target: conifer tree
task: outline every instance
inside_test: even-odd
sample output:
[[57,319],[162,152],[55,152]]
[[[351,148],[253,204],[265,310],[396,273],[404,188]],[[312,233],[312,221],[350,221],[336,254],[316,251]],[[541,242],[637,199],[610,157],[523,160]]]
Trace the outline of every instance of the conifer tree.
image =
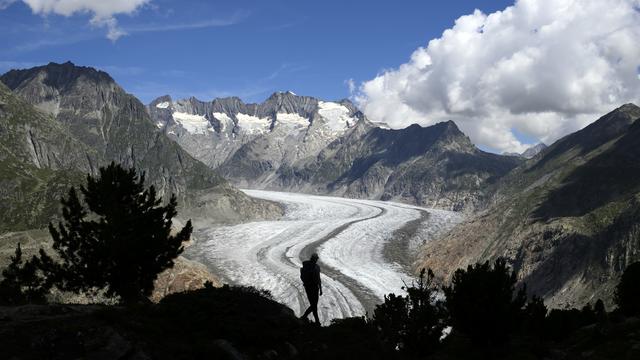
[[2,272],[3,279],[0,282],[0,304],[5,305],[19,305],[29,303],[46,303],[45,297],[50,288],[46,278],[39,271],[39,260],[34,257],[30,260],[25,262],[22,258],[22,249],[18,242],[14,255],[10,258],[11,262]]
[[49,230],[53,239],[53,247],[60,257],[60,263],[42,261],[43,265],[61,289],[77,292],[89,292],[104,288],[108,296],[118,295],[123,303],[145,301],[152,294],[154,282],[160,272],[173,266],[173,261],[183,250],[182,243],[190,238],[192,227],[190,220],[177,234],[172,235],[172,218],[176,216],[177,199],[173,195],[166,205],[162,205],[162,199],[157,197],[155,187],[144,188],[145,175],[137,176],[135,169],[125,169],[114,163],[100,169],[97,179],[88,174],[86,187],[80,186],[81,201],[75,188],[71,188],[67,197],[62,199],[64,221],[55,226],[50,223]]
[[392,293],[384,296],[384,303],[377,305],[373,314],[373,324],[380,330],[385,344],[393,350],[398,350],[406,354],[425,355],[434,352],[438,347],[446,325],[445,320],[446,311],[441,301],[436,298],[438,288],[434,281],[435,276],[431,269],[427,270],[423,268],[417,281],[402,288],[407,291],[407,296],[399,296]]
[[635,262],[628,266],[621,277],[620,281],[616,288],[615,295],[615,301],[622,313],[629,316],[640,315],[640,262]]
[[516,292],[516,274],[510,271],[504,259],[500,258],[496,260],[493,266],[486,262],[481,264],[469,265],[467,269],[459,269],[454,273],[451,286],[443,288],[446,298],[446,306],[449,312],[454,331],[459,331],[466,334],[474,341],[480,344],[495,344],[504,342],[513,331],[519,327],[523,316],[522,310],[526,302],[526,291],[524,287]]

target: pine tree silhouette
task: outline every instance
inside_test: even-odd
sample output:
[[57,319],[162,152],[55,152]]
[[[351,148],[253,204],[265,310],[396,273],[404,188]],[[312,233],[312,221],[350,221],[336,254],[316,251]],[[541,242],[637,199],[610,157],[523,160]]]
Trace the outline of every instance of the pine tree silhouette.
[[107,168],[100,168],[98,178],[87,175],[87,185],[79,187],[84,201],[80,201],[75,188],[71,188],[67,197],[62,199],[64,221],[55,226],[50,223],[49,230],[53,239],[53,247],[60,257],[60,263],[55,263],[45,258],[42,265],[61,289],[77,292],[89,292],[104,288],[108,296],[118,295],[123,303],[146,301],[153,291],[154,281],[159,273],[173,265],[173,261],[183,250],[182,243],[190,238],[192,227],[190,220],[176,235],[171,235],[172,219],[176,214],[177,199],[173,195],[167,205],[161,206],[163,200],[157,197],[154,186],[144,189],[144,173],[139,177],[134,169],[125,169],[112,162]]
[[399,296],[392,293],[384,296],[384,303],[376,306],[373,316],[373,323],[381,332],[385,344],[393,350],[399,350],[406,354],[425,355],[433,352],[438,348],[445,326],[446,313],[442,301],[435,299],[438,289],[434,281],[434,274],[431,269],[427,270],[423,268],[420,273],[418,280],[410,286],[404,286],[407,296]]
[[22,250],[19,242],[14,254],[11,258],[11,262],[2,272],[3,279],[0,282],[0,304],[7,305],[19,305],[29,303],[46,303],[45,297],[50,288],[44,276],[38,271],[39,265],[38,259],[34,257],[31,260],[24,262],[22,258]]
[[629,316],[636,315],[640,315],[640,262],[634,262],[626,268],[616,289],[615,296],[615,301],[622,313]]
[[454,273],[451,286],[443,288],[446,298],[446,305],[451,317],[453,330],[464,333],[477,343],[486,345],[491,344],[496,345],[507,341],[510,334],[518,328],[522,321],[522,310],[526,302],[526,293],[524,287],[516,293],[516,275],[509,270],[504,259],[497,259],[492,267],[488,262],[468,266],[467,270],[459,269]]

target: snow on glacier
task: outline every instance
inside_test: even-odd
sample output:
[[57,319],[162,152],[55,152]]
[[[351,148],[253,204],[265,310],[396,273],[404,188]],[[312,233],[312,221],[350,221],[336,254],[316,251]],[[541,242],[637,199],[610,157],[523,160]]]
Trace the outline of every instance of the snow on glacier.
[[270,127],[270,122],[268,118],[261,118],[254,116],[241,113],[236,114],[236,118],[238,121],[238,127],[242,130],[246,132],[251,134],[258,133],[263,133],[268,131]]
[[[338,271],[342,276],[334,279],[323,273],[322,278],[324,295],[320,298],[319,309],[323,323],[328,323],[331,319],[364,315],[366,308],[359,300],[363,294],[381,301],[383,295],[392,292],[399,293],[404,282],[409,282],[412,277],[400,265],[386,260],[383,251],[386,244],[394,241],[393,233],[408,222],[420,218],[423,211],[435,211],[408,205],[379,201],[346,199],[341,198],[254,190],[244,190],[248,195],[280,203],[285,206],[285,217],[276,221],[261,221],[221,227],[196,226],[195,237],[197,241],[187,249],[187,256],[199,261],[208,266],[225,281],[235,284],[250,285],[269,290],[275,299],[291,307],[297,314],[301,314],[308,304],[299,278],[300,256],[304,248],[319,241],[324,240],[317,250],[320,255],[322,266]],[[453,213],[437,210],[439,217],[430,217],[425,227],[448,227],[451,222],[445,221],[448,216],[456,217]],[[445,225],[436,224],[432,221],[442,221]]]
[[319,101],[318,104],[318,113],[327,120],[326,125],[334,132],[344,132],[358,120],[349,116],[350,110],[346,107],[338,103]]
[[225,133],[227,129],[232,128],[233,128],[234,124],[232,119],[225,113],[221,112],[215,112],[211,115],[213,115],[215,119],[219,120],[221,124],[221,132]]
[[179,124],[187,131],[192,134],[206,134],[208,129],[210,131],[212,130],[211,126],[209,122],[204,116],[200,115],[195,115],[176,111],[173,114],[173,119]]
[[299,129],[308,127],[310,123],[309,119],[307,119],[295,113],[276,113],[276,126],[284,126],[289,127],[293,129]]
[[383,209],[385,215],[356,223],[321,246],[319,253],[324,263],[335,269],[339,269],[345,275],[355,280],[368,289],[382,302],[384,294],[401,292],[402,283],[409,283],[411,277],[405,273],[400,265],[388,263],[384,258],[383,249],[386,243],[393,238],[393,233],[407,223],[420,218],[421,214],[417,209],[399,207],[392,203],[351,200],[355,203]]
[[162,109],[167,109],[170,105],[170,103],[168,102],[163,102],[156,104],[156,107]]

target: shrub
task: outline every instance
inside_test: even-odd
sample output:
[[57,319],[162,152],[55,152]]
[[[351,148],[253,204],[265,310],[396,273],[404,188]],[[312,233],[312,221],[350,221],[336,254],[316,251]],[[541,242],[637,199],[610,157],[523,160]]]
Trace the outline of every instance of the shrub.
[[523,311],[524,331],[539,338],[543,337],[545,321],[548,310],[544,303],[542,298],[534,295],[527,303]]
[[22,251],[19,243],[16,248],[14,256],[11,257],[11,261],[7,268],[2,271],[3,278],[0,282],[0,304],[5,305],[20,305],[30,303],[46,303],[45,297],[50,287],[46,279],[38,270],[38,259],[35,257],[25,263],[22,258]]
[[446,298],[446,305],[450,315],[453,331],[465,333],[474,342],[484,344],[494,344],[508,341],[509,334],[513,332],[520,326],[522,318],[522,309],[526,301],[525,288],[515,291],[516,275],[509,270],[504,259],[497,259],[492,267],[489,263],[470,265],[466,270],[458,269],[454,274],[451,286],[443,288]]
[[437,288],[434,284],[434,273],[430,270],[422,269],[418,281],[409,286],[403,288],[407,293],[406,297],[392,294],[384,296],[384,303],[375,307],[373,318],[373,323],[378,327],[387,346],[393,349],[412,354],[425,354],[433,352],[438,346],[445,326],[445,312],[442,302],[436,299]]
[[640,315],[640,262],[634,262],[626,268],[616,289],[615,297],[615,301],[621,312],[627,316]]

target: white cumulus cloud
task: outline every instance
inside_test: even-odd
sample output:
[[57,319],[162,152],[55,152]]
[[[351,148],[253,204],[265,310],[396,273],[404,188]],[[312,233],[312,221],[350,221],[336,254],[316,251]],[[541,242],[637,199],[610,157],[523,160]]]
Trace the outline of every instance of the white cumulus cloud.
[[90,22],[92,26],[107,28],[107,36],[110,40],[114,41],[127,33],[119,27],[115,16],[119,14],[131,14],[144,5],[152,0],[21,0],[29,6],[34,14],[45,15],[54,14],[66,16],[71,16],[77,13],[88,13],[93,16]]
[[413,53],[409,61],[395,69],[385,71],[360,85],[355,98],[368,117],[375,121],[385,122],[394,127],[403,127],[413,123],[428,125],[452,118],[477,144],[499,151],[522,151],[528,146],[518,140],[514,133],[549,143],[570,132],[580,129],[603,114],[627,102],[639,102],[640,95],[640,0],[518,0],[513,6],[488,15],[478,11],[457,19],[454,26]]

